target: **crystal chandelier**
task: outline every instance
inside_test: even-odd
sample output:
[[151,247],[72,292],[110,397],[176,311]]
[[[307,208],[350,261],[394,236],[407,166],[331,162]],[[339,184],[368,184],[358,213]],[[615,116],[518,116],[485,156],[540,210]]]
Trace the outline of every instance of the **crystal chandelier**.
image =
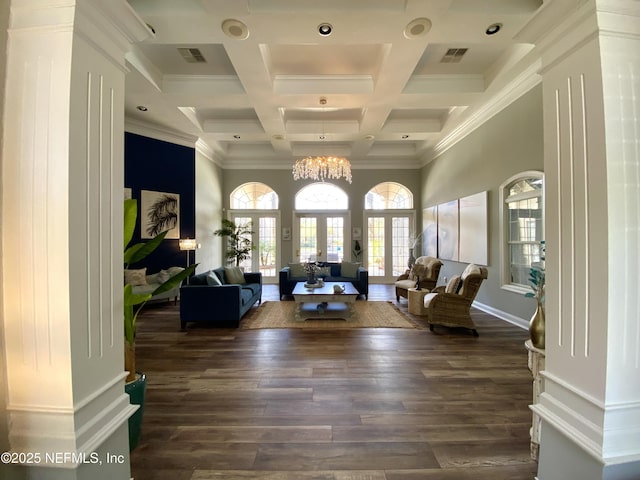
[[[293,180],[310,179],[323,182],[327,179],[339,179],[343,177],[348,183],[352,183],[351,165],[348,159],[344,157],[328,156],[323,155],[321,156],[310,156],[297,160],[293,167]],[[326,97],[320,97],[320,104],[324,106],[327,102]],[[324,141],[325,137],[323,124],[323,132],[320,138]]]
[[348,183],[352,183],[351,166],[349,160],[343,157],[327,156],[316,156],[314,157],[306,157],[296,161],[293,167],[293,176],[294,180],[306,179],[310,179],[318,181],[323,181],[326,179],[339,179],[343,176]]

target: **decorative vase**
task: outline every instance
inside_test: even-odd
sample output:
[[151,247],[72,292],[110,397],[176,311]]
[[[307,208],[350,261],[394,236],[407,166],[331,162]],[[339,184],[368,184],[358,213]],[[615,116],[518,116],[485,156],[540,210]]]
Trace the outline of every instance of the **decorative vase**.
[[316,283],[317,281],[314,272],[308,272],[307,275],[307,282],[306,282],[308,285],[312,285]]
[[545,319],[544,308],[541,302],[538,299],[536,310],[530,321],[529,328],[530,338],[532,342],[533,346],[539,349],[545,349]]
[[409,251],[408,268],[411,269],[415,262],[416,258],[414,257],[413,248],[410,248]]

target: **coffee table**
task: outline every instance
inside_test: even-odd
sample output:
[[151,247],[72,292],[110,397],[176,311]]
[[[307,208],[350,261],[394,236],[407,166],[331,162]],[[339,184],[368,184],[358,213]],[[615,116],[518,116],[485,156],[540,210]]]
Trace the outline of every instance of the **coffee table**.
[[[325,282],[324,287],[312,288],[306,288],[304,282],[297,282],[293,290],[292,294],[296,303],[296,310],[295,317],[297,321],[303,321],[307,319],[340,319],[349,320],[356,316],[354,309],[355,302],[359,294],[355,287],[349,282]],[[344,287],[344,293],[335,293],[333,289],[334,285],[340,285]]]

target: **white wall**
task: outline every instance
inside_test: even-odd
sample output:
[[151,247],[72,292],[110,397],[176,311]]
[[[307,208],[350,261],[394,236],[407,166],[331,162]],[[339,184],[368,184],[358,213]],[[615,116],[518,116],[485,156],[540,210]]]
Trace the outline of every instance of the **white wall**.
[[[500,246],[501,240],[499,206],[499,185],[515,174],[529,170],[543,170],[544,164],[542,122],[542,89],[539,84],[467,136],[426,166],[422,173],[422,206],[427,207],[487,190],[488,194],[489,256],[488,279],[484,281],[476,301],[519,319],[521,324],[526,324],[535,310],[535,301],[523,295],[501,289],[501,269]],[[445,260],[440,275],[440,281],[462,272],[467,265]]]
[[213,231],[220,228],[224,203],[223,199],[222,170],[213,161],[209,153],[196,145],[195,166],[195,207],[196,239],[201,246],[196,252],[197,272],[203,272],[223,265],[223,245],[221,237],[213,235]]

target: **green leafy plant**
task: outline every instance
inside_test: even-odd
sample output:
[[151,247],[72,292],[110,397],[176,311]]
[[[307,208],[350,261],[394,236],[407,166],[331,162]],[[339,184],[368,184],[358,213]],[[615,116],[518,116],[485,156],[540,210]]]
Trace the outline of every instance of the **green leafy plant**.
[[[176,287],[186,278],[193,273],[197,265],[194,264],[174,275],[156,288],[153,292],[146,294],[135,294],[130,284],[124,284],[124,325],[125,347],[125,369],[129,372],[126,382],[133,381],[136,375],[135,364],[135,338],[137,317],[144,304],[154,296],[168,291]],[[129,265],[143,260],[159,246],[165,238],[167,231],[162,232],[149,241],[129,245],[132,240],[137,220],[137,200],[132,199],[124,201],[124,268],[128,269]]]
[[532,265],[529,274],[529,281],[532,291],[525,294],[526,297],[535,298],[542,304],[544,304],[545,296],[545,261],[545,241],[540,241],[540,261],[538,265]]
[[251,234],[253,234],[251,222],[237,226],[233,221],[226,219],[222,219],[222,228],[214,231],[214,235],[222,237],[228,237],[227,242],[227,248],[225,256],[229,262],[235,262],[235,266],[240,266],[241,262],[249,258],[251,251],[256,248],[252,244]]

